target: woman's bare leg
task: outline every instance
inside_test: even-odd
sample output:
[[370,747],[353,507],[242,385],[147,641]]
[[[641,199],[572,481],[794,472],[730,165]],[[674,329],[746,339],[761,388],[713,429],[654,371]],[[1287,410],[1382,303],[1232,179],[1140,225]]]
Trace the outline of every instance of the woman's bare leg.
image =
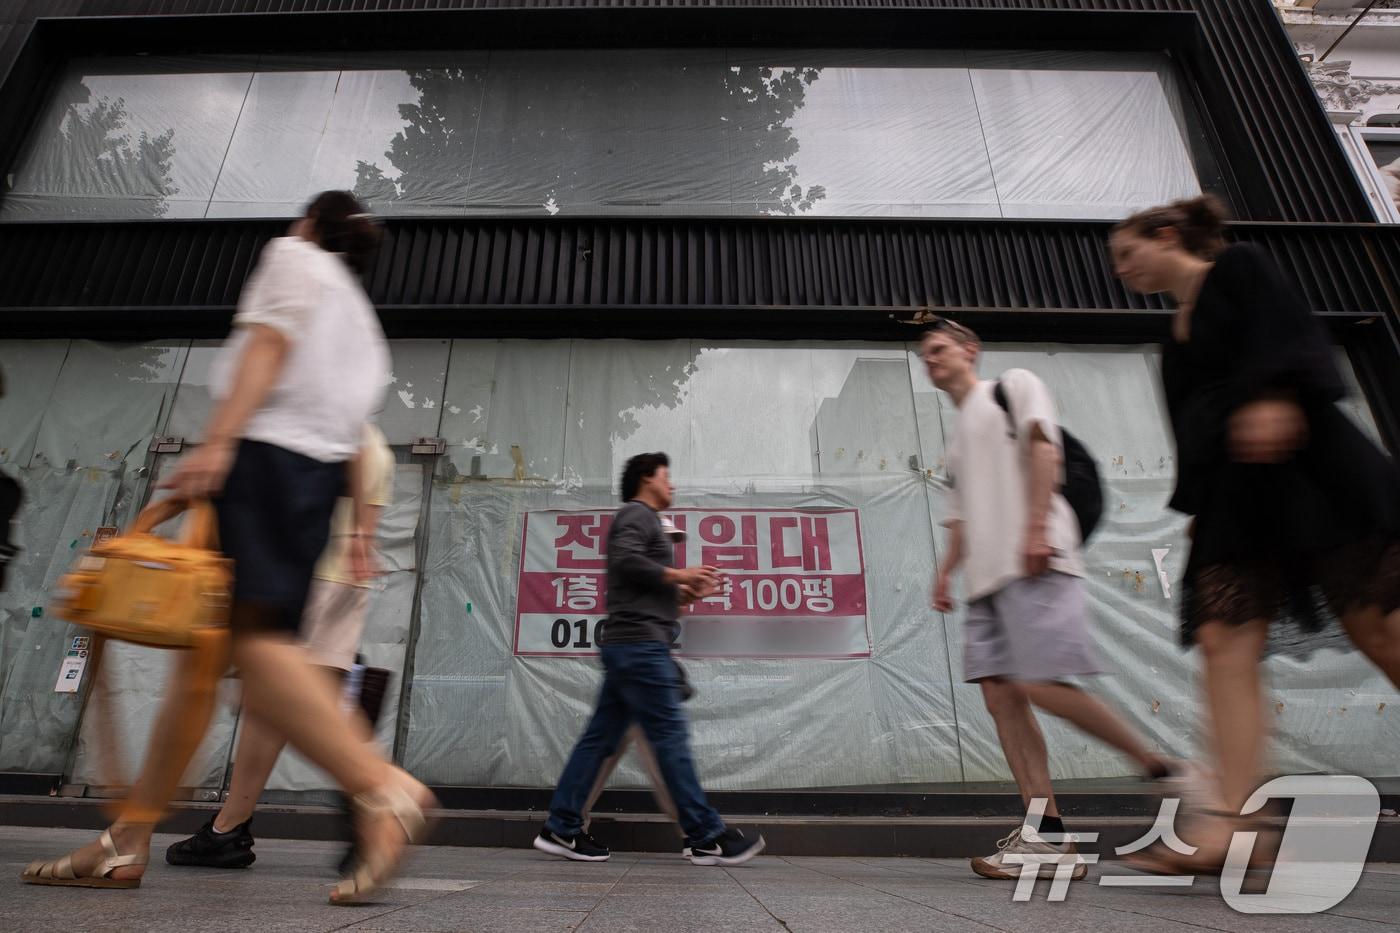
[[[204,633],[195,648],[173,652],[171,676],[140,773],[122,806],[117,820],[109,829],[118,852],[123,855],[148,854],[153,832],[206,733],[215,707],[218,680],[228,666],[229,644],[226,632]],[[107,854],[96,840],[72,853],[74,870],[80,876],[90,875]],[[145,871],[144,864],[115,868],[110,877],[119,880],[141,878]]]
[[[389,790],[401,790],[420,808],[432,807],[436,802],[430,791],[413,777],[388,762],[362,732],[352,727],[339,705],[339,697],[330,680],[316,670],[308,652],[286,635],[260,633],[240,635],[233,644],[234,659],[244,678],[244,707],[287,738],[288,742],[313,763],[329,773],[349,796]],[[388,811],[378,811],[371,815],[357,815],[358,844],[367,866],[380,866],[373,871],[376,876],[391,872],[407,843],[401,823]]]
[[1201,647],[1204,665],[1203,684],[1210,725],[1210,734],[1224,802],[1231,812],[1237,813],[1259,784],[1264,770],[1264,757],[1267,740],[1260,670],[1262,653],[1267,637],[1268,623],[1262,619],[1240,625],[1212,622],[1202,625],[1197,633],[1197,644]]
[[284,736],[254,716],[246,715],[240,727],[227,800],[213,820],[213,829],[217,832],[228,832],[251,818],[267,782],[286,743]]
[[1166,759],[1149,749],[1144,739],[1098,697],[1075,686],[1062,683],[1022,682],[1021,687],[1035,706],[1071,723],[1079,729],[1127,755],[1145,771],[1149,771],[1155,766],[1166,765]]
[[[258,717],[247,713],[241,725],[227,800],[213,821],[215,831],[227,832],[251,818],[286,742],[283,735]],[[348,717],[347,726],[355,731],[362,741],[372,742],[373,734],[364,716],[356,712]],[[334,690],[339,691],[341,673],[318,665],[315,672],[327,678]]]
[[1348,612],[1342,618],[1342,624],[1352,642],[1381,670],[1394,686],[1400,689],[1400,610],[1387,614],[1375,606]]
[[288,636],[266,633],[239,635],[233,646],[234,661],[243,676],[245,709],[278,733],[314,764],[328,772],[349,795],[359,794],[396,782],[400,774],[358,730],[352,728],[339,703],[339,697],[333,683],[312,662],[308,652]]

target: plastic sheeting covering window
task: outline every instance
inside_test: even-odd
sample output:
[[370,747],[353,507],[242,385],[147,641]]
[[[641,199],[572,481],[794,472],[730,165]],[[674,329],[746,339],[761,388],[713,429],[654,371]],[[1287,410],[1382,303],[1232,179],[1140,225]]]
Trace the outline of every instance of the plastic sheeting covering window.
[[407,445],[422,437],[433,437],[437,435],[443,414],[443,401],[451,341],[438,339],[398,340],[390,342],[392,371],[389,375],[383,408],[376,418],[390,445]]
[[[523,518],[533,510],[611,507],[621,463],[635,452],[662,449],[671,454],[679,505],[711,508],[845,506],[861,509],[872,653],[868,660],[692,659],[686,663],[699,692],[691,707],[697,757],[708,785],[718,789],[910,785],[961,780],[1006,780],[1009,774],[977,687],[961,683],[961,616],[942,617],[927,608],[927,589],[942,546],[943,450],[957,428],[950,400],[930,387],[911,347],[805,344],[711,346],[699,341],[455,341],[443,425],[450,452],[436,474],[404,763],[429,781],[452,784],[549,786],[587,718],[600,675],[595,660],[514,656],[513,626]],[[981,369],[989,377],[1017,365],[1040,373],[1057,397],[1062,421],[1096,452],[1107,484],[1109,512],[1087,555],[1093,624],[1110,675],[1088,683],[1161,749],[1188,754],[1199,740],[1200,708],[1193,682],[1197,659],[1177,647],[1175,599],[1185,557],[1184,518],[1164,510],[1174,474],[1173,447],[1160,395],[1156,349],[1004,346],[989,347]],[[1354,694],[1394,706],[1394,692],[1355,654],[1319,654],[1306,663],[1273,660],[1274,691],[1284,705],[1300,703],[1298,719],[1281,727],[1279,766],[1308,770],[1329,766],[1377,775],[1394,769],[1373,744],[1389,720],[1339,717]],[[1105,747],[1046,716],[1057,778],[1131,775],[1133,765]],[[645,777],[628,764],[618,780],[639,787]],[[1331,738],[1319,748],[1315,735],[1324,727]]]
[[[898,344],[790,342],[433,340],[397,342],[384,421],[394,440],[436,432],[449,441],[423,504],[420,469],[401,451],[396,503],[387,520],[390,573],[372,604],[366,652],[373,663],[410,672],[400,721],[387,712],[381,739],[397,738],[406,766],[433,783],[549,787],[585,723],[601,676],[594,658],[516,656],[513,637],[524,518],[532,510],[612,508],[622,463],[637,451],[664,450],[671,454],[679,506],[719,509],[838,507],[860,509],[870,656],[843,660],[712,658],[685,662],[700,694],[691,702],[697,758],[708,786],[718,789],[918,785],[1010,777],[976,687],[961,683],[962,617],[932,612],[926,594],[943,547],[944,451],[958,428],[950,400],[929,385],[913,346]],[[50,589],[95,526],[126,521],[145,494],[140,464],[166,469],[175,457],[144,458],[149,433],[203,423],[207,408],[205,348],[46,344],[0,343],[0,365],[26,376],[25,398],[42,409],[38,419],[0,400],[0,422],[36,455],[6,464],[30,491],[19,528],[23,552],[0,603],[0,769],[59,771],[69,766],[78,780],[102,783],[87,722],[73,758],[77,698],[52,691],[71,628],[42,615]],[[1176,600],[1185,560],[1184,519],[1164,509],[1175,469],[1154,347],[988,346],[980,370],[989,379],[1011,367],[1029,367],[1051,386],[1064,424],[1094,451],[1107,484],[1106,520],[1086,553],[1092,622],[1109,675],[1087,683],[1165,751],[1188,754],[1199,741],[1198,659],[1177,646]],[[1391,775],[1400,696],[1355,653],[1320,652],[1306,659],[1271,657],[1268,690],[1277,725],[1276,767]],[[142,750],[169,661],[161,653],[121,648],[114,707],[129,762]],[[1129,761],[1045,716],[1057,778],[1129,775]],[[235,684],[188,782],[214,788],[224,780],[233,736]],[[324,786],[325,778],[290,758],[273,784],[287,794]],[[1367,431],[1375,431],[1363,401],[1346,405]],[[640,787],[646,778],[629,761],[618,781]]]
[[968,59],[1003,217],[1117,219],[1143,207],[1200,194],[1197,169],[1193,166],[1182,105],[1167,59],[1153,55],[1106,56],[1100,53],[1019,53],[1015,55],[968,53]]
[[254,60],[135,58],[74,59],[32,133],[4,199],[3,217],[21,220],[55,218],[111,219],[204,217],[252,78]]
[[349,188],[385,214],[619,214],[1119,217],[1138,207],[1200,192],[1184,113],[1169,60],[1162,54],[718,49],[540,50],[263,59],[80,59],[73,63],[32,138],[0,211],[0,219],[68,217],[294,216],[314,191]]
[[[872,657],[856,661],[695,659],[686,663],[700,693],[692,703],[695,747],[706,779],[715,788],[810,786],[960,779],[945,635],[925,596],[935,554],[909,373],[903,346],[799,343],[711,346],[699,341],[455,341],[442,429],[450,451],[435,477],[405,764],[427,780],[454,784],[549,785],[590,711],[598,681],[597,661],[581,658],[529,658],[513,656],[516,588],[523,519],[530,510],[614,507],[616,479],[627,456],[663,449],[671,455],[679,505],[715,508],[855,507],[861,510]],[[629,765],[623,780],[641,781]]]
[[211,383],[214,364],[221,350],[221,341],[200,340],[192,342],[172,404],[171,414],[164,433],[169,436],[181,438],[187,443],[201,442],[206,424],[213,410]]
[[18,525],[18,544],[24,549],[9,571],[6,591],[0,593],[0,770],[58,773],[65,771],[80,710],[78,694],[54,692],[59,669],[72,637],[84,632],[47,614],[46,610],[52,589],[80,552],[85,535],[111,515],[120,480],[112,472],[94,469],[71,471],[42,467],[16,473],[27,494]]
[[171,404],[188,355],[188,342],[161,342],[149,344],[113,344],[73,341],[45,412],[36,443],[34,462],[57,467],[72,466],[110,469],[131,461],[137,466],[144,462],[150,439],[169,417]]
[[24,342],[0,342],[0,369],[5,381],[4,395],[0,397],[0,463],[20,467],[27,467],[33,456],[44,414],[70,345],[66,339]]
[[18,388],[16,402],[37,404],[40,418],[11,419],[8,397],[0,413],[6,424],[25,428],[17,443],[33,452],[28,461],[10,464],[27,493],[18,521],[18,544],[23,548],[0,602],[0,770],[63,771],[68,760],[80,706],[79,694],[53,692],[59,667],[71,637],[80,630],[45,613],[52,588],[101,526],[126,524],[144,495],[148,444],[165,421],[187,354],[187,343],[120,345],[75,341],[68,344],[13,342],[0,343],[0,357],[11,380],[17,376],[31,383]]
[[[390,344],[392,371],[386,375],[386,391],[383,407],[376,417],[390,445],[410,444],[418,438],[435,436],[439,425],[450,340],[397,340]],[[214,406],[210,386],[214,362],[223,348],[220,341],[195,341],[191,347],[175,397],[166,433],[190,443],[199,443]]]

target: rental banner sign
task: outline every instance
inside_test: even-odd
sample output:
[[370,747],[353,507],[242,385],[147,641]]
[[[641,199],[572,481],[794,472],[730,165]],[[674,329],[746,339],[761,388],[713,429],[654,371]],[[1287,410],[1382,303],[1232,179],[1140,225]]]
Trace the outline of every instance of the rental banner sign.
[[[714,565],[726,575],[721,590],[681,610],[680,652],[691,657],[854,658],[871,655],[859,513],[857,509],[712,509],[678,508],[662,513],[686,538],[674,544],[676,566]],[[526,514],[518,585],[515,654],[521,656],[595,656],[597,628],[607,615],[606,540],[614,509],[579,511],[539,511]]]

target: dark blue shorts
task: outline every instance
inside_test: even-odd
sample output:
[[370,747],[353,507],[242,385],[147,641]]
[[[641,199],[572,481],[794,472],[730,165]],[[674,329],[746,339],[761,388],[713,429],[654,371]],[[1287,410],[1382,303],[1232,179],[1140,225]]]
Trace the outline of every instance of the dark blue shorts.
[[267,443],[243,440],[239,445],[222,494],[216,502],[221,550],[235,562],[232,624],[235,631],[246,628],[295,634],[298,630],[317,562],[328,542],[332,512],[345,487],[346,464],[325,463]]

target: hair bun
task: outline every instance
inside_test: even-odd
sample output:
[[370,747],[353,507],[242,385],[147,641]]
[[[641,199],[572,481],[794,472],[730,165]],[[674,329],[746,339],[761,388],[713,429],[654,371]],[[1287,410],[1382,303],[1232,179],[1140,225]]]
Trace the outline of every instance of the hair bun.
[[1167,205],[1147,209],[1134,214],[1115,226],[1115,232],[1125,230],[1144,237],[1152,237],[1167,229],[1175,230],[1184,249],[1203,258],[1212,258],[1225,247],[1225,225],[1228,214],[1224,204],[1214,195],[1204,194],[1194,198],[1178,200]]
[[1205,194],[1198,197],[1177,202],[1177,206],[1181,209],[1191,225],[1202,231],[1219,235],[1223,234],[1227,213],[1223,204],[1215,195]]
[[1224,247],[1225,222],[1227,214],[1225,207],[1218,198],[1210,194],[1204,194],[1198,197],[1179,201],[1172,205],[1179,211],[1181,219],[1177,226],[1186,249],[1201,256],[1212,257]]
[[366,272],[383,236],[379,223],[349,191],[327,191],[317,196],[308,207],[306,214],[313,222],[323,248],[328,251],[342,255],[347,263],[358,273]]

